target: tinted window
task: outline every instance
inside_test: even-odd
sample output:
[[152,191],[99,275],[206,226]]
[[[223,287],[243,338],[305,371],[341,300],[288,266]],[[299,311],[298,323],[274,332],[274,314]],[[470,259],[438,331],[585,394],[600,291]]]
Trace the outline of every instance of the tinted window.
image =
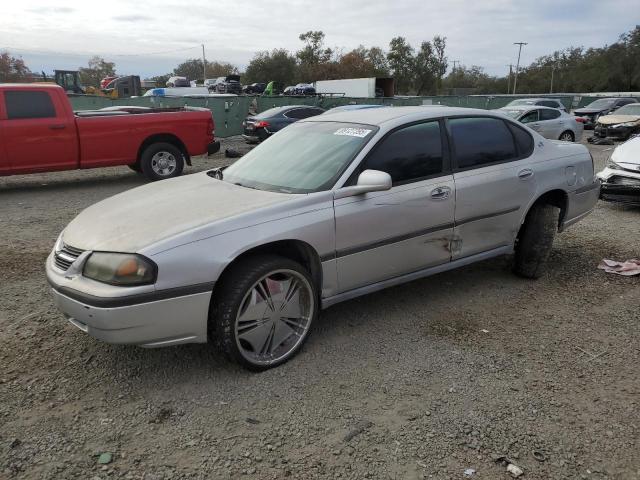
[[468,168],[506,161],[517,157],[513,136],[503,120],[491,118],[455,118],[449,120],[452,138],[456,155],[458,168]]
[[518,151],[520,157],[526,157],[530,156],[533,152],[534,144],[533,138],[526,130],[508,122],[509,127],[513,134],[517,145]]
[[522,117],[520,120],[521,123],[529,123],[538,121],[538,110],[533,110]]
[[544,109],[546,110],[540,110],[540,120],[552,120],[558,118],[561,114],[559,110],[548,110]]
[[8,119],[48,118],[56,116],[55,110],[51,98],[47,92],[41,91],[4,91],[7,115]]
[[298,109],[293,109],[289,111],[285,112],[285,116],[289,118],[296,119],[300,119],[305,118],[309,115],[305,115],[304,112],[307,109],[300,108],[296,108]]
[[427,122],[406,127],[392,133],[382,140],[364,162],[360,170],[370,169],[383,171],[390,174],[395,185],[417,180],[439,174],[443,172],[443,153],[439,122]]
[[635,101],[631,99],[623,99],[618,101],[617,105],[626,105],[631,103],[635,103]]
[[304,115],[300,118],[306,118],[318,115],[324,112],[323,111],[323,110],[312,108],[304,108],[306,109],[302,109],[302,111],[301,115]]

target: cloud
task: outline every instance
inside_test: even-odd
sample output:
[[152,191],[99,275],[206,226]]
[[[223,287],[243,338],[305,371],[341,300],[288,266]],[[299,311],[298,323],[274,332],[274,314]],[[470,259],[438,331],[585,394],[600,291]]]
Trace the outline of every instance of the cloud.
[[38,14],[69,14],[75,12],[75,9],[70,7],[39,7],[37,8],[32,8],[27,11]]
[[112,19],[117,20],[115,21],[132,22],[140,22],[152,20],[154,18],[144,15],[136,14],[133,14],[129,15],[121,15],[112,17]]

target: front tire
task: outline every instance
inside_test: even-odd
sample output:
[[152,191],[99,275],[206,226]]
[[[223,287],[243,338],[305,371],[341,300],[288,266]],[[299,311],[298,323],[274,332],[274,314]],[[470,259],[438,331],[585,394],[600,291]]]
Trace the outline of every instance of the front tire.
[[214,293],[209,321],[209,336],[227,356],[249,370],[260,371],[281,365],[293,357],[300,349],[306,340],[319,309],[317,289],[306,269],[293,260],[273,255],[255,255],[242,260],[223,278]]
[[153,181],[161,180],[171,178],[178,176],[182,173],[184,166],[184,159],[183,154],[180,149],[169,143],[160,142],[152,144],[145,148],[141,156],[140,163],[141,170],[147,178]]
[[516,241],[513,272],[525,278],[537,279],[542,275],[545,264],[550,254],[557,229],[558,229],[559,209],[553,205],[545,204],[537,204],[530,209]]
[[570,142],[574,142],[575,141],[575,137],[572,131],[566,130],[568,131],[564,131],[559,137],[559,140],[564,141]]

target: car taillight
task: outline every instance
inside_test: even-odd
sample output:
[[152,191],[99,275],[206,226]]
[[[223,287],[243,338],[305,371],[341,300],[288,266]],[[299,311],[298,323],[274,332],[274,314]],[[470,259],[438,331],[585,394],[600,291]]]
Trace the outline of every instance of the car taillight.
[[270,126],[270,125],[268,122],[264,121],[258,121],[254,123],[255,128],[264,128]]
[[586,122],[586,119],[583,117],[575,117],[575,119],[577,122],[584,123]]

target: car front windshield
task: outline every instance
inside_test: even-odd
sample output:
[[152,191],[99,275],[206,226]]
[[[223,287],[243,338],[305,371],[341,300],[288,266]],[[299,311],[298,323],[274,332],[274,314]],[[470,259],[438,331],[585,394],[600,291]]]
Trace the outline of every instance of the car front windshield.
[[523,110],[509,109],[504,108],[500,110],[506,115],[512,118],[517,119],[523,112]]
[[289,126],[271,137],[223,171],[223,180],[249,188],[287,193],[310,193],[330,189],[363,146],[367,143],[377,130],[376,126],[339,122],[299,122]]
[[515,100],[509,103],[509,105],[533,105],[535,102],[531,100],[525,99],[521,99],[519,100]]
[[590,109],[597,109],[610,107],[614,102],[614,100],[608,99],[601,99],[593,102],[586,106],[585,108]]
[[636,103],[634,104],[629,104],[625,106],[622,107],[615,112],[615,115],[627,115],[640,116],[640,103]]

